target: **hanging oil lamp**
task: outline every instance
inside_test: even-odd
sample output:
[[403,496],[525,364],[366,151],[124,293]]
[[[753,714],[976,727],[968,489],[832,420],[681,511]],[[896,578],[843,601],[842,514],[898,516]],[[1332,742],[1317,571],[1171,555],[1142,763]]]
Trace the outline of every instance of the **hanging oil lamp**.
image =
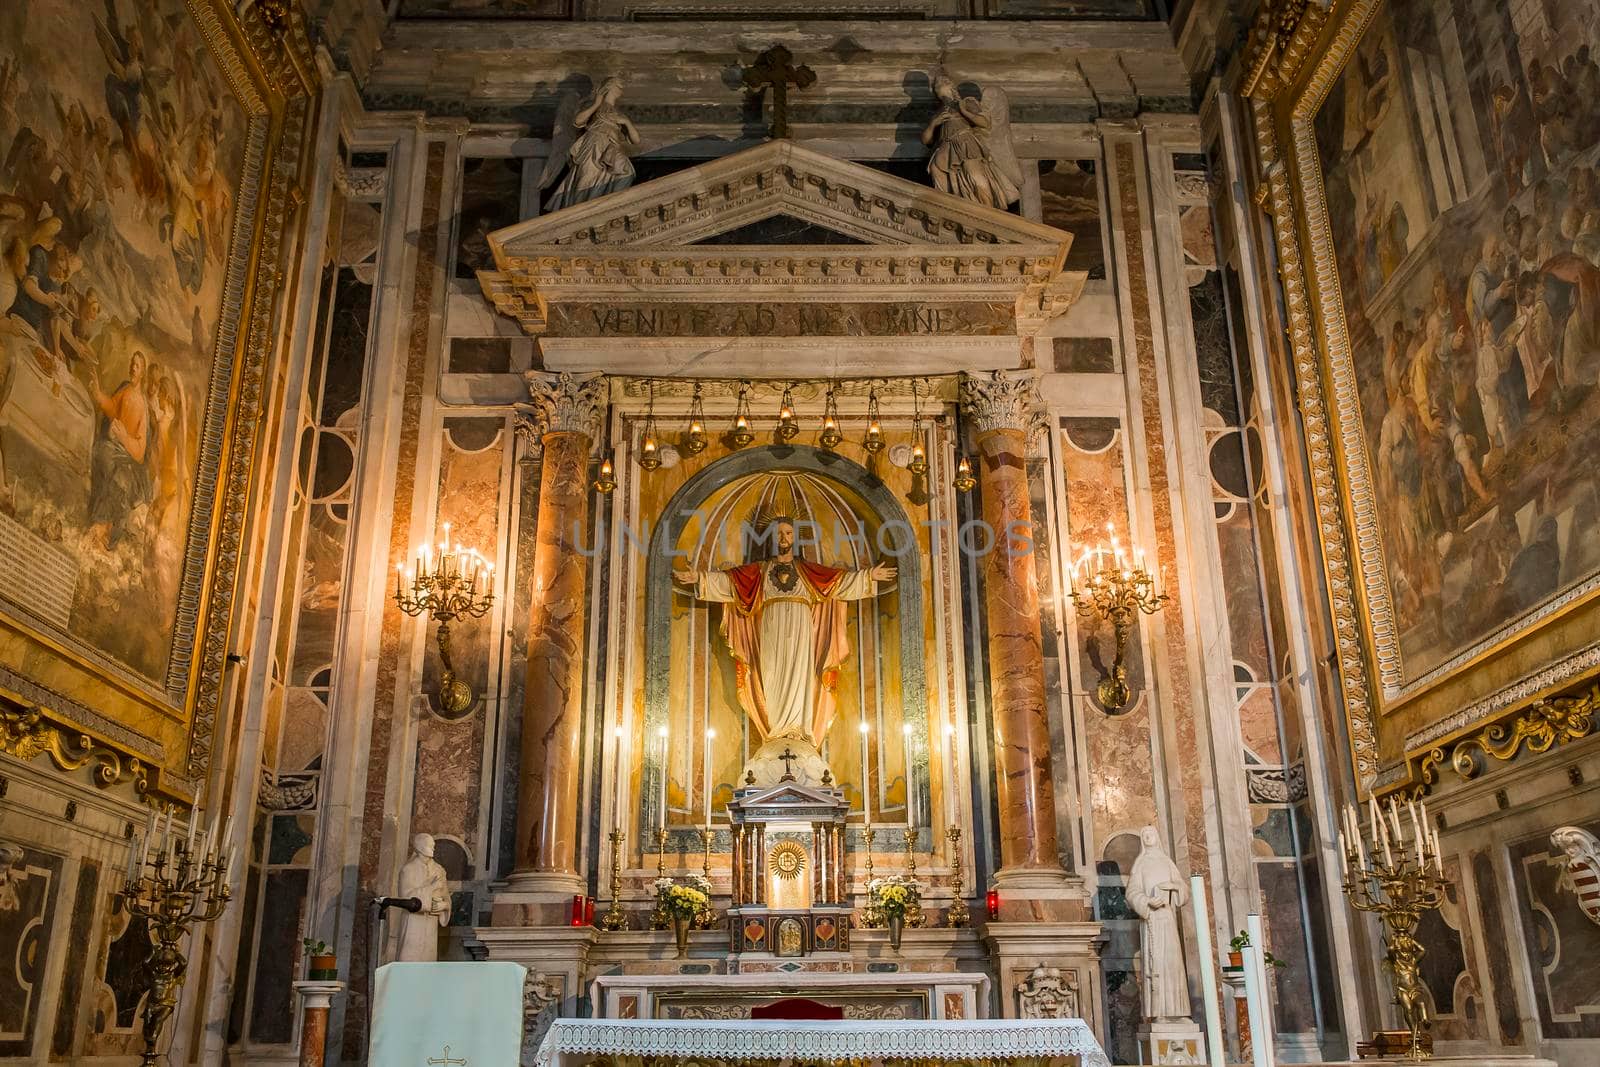
[[832,451],[842,442],[843,436],[839,423],[834,384],[830,383],[826,393],[823,426],[819,439],[822,449]]
[[952,483],[954,488],[958,491],[964,493],[971,491],[976,486],[976,480],[972,472],[971,464],[967,455],[963,454],[958,459],[955,476]]
[[911,457],[906,468],[916,475],[924,475],[929,467],[923,440],[923,433],[920,415],[920,406],[919,383],[914,379],[912,383],[913,397],[913,425],[912,429],[913,441]]
[[791,386],[786,382],[781,400],[776,432],[778,437],[781,441],[787,442],[793,439],[799,431],[793,407]]
[[597,476],[593,483],[594,490],[601,494],[610,494],[616,487],[613,464],[609,455],[602,459]]
[[708,439],[705,428],[705,419],[702,402],[702,383],[696,382],[694,386],[689,418],[690,419],[684,447],[686,454],[693,456],[702,453],[708,446]]
[[640,448],[638,463],[645,471],[653,471],[659,468],[662,462],[660,453],[654,409],[654,381],[648,381],[649,397]]
[[750,444],[755,438],[750,426],[748,402],[749,381],[741,381],[736,408],[736,415],[730,434],[730,440],[735,448],[742,448]]
[[885,443],[880,418],[876,388],[874,385],[869,391],[867,414],[869,419],[863,447],[869,454],[875,454],[885,448]]

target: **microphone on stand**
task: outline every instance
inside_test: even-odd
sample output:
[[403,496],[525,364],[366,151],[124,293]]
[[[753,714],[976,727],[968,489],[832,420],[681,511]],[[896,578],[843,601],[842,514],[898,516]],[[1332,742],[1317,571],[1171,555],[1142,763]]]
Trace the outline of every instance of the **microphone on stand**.
[[387,908],[398,908],[414,914],[420,912],[423,906],[421,900],[415,897],[374,897],[372,902],[374,909],[380,911]]

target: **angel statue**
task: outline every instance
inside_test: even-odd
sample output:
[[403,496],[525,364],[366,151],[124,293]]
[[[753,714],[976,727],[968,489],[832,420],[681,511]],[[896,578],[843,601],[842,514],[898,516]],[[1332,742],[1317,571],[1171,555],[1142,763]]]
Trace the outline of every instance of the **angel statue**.
[[1012,142],[1009,120],[1009,104],[1005,92],[995,86],[981,92],[979,98],[963,97],[948,74],[940,70],[934,74],[932,88],[941,106],[921,135],[922,143],[934,146],[927,166],[935,188],[1003,211],[1020,198],[1021,171]]
[[556,121],[552,149],[540,179],[539,188],[544,190],[565,170],[564,176],[544,205],[546,211],[554,211],[624,189],[632,184],[635,172],[628,155],[628,145],[641,143],[636,126],[616,108],[623,89],[621,80],[613,75],[603,81],[594,95],[576,114],[568,115],[564,106]]

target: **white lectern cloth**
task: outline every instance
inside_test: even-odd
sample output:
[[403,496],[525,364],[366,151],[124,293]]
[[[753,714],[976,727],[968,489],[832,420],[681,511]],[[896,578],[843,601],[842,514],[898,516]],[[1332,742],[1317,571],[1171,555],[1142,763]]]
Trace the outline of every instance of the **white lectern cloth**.
[[429,1063],[451,1067],[511,1067],[519,1062],[523,1033],[523,990],[527,969],[512,962],[455,962],[427,963],[395,962],[380,967],[376,973],[369,1067],[421,1067]]

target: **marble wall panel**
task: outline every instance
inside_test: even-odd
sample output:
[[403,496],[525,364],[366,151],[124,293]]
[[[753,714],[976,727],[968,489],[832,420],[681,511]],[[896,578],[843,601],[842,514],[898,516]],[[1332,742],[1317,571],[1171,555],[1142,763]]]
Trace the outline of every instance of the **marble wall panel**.
[[298,974],[304,925],[303,913],[309,873],[305,868],[268,870],[262,900],[262,919],[250,1009],[250,1037],[254,1041],[266,1044],[283,1044],[292,1040],[294,1031],[294,999],[291,984]]
[[454,277],[476,281],[476,270],[495,268],[487,237],[489,233],[520,221],[524,160],[519,157],[498,158],[468,158],[463,161],[460,188],[460,201],[455,229],[457,238],[454,260]]
[[1433,1030],[1436,1040],[1483,1040],[1487,1037],[1481,981],[1477,973],[1474,922],[1471,906],[1463,894],[1460,857],[1453,857],[1445,862],[1446,898],[1440,909],[1424,913],[1416,935],[1426,949],[1421,965],[1422,978],[1433,1004]]
[[1484,980],[1489,989],[1500,1041],[1503,1045],[1520,1046],[1523,1038],[1522,1016],[1517,1000],[1517,983],[1507,939],[1498,935],[1504,915],[1501,886],[1490,851],[1476,850],[1469,855],[1478,912],[1486,932],[1482,942],[1485,968]]
[[1317,1031],[1318,1023],[1311,972],[1310,948],[1304,933],[1305,926],[1301,893],[1300,874],[1294,861],[1257,861],[1256,869],[1263,900],[1263,917],[1266,939],[1274,956],[1284,962],[1283,966],[1271,968],[1276,1028],[1281,1033],[1304,1033]]
[[[1600,958],[1600,926],[1589,920],[1579,908],[1574,894],[1558,885],[1564,865],[1551,848],[1547,830],[1508,846],[1518,913],[1523,929],[1541,1032],[1544,1039],[1600,1038],[1600,968],[1594,965]],[[1577,824],[1600,836],[1600,820]]]
[[58,999],[50,1046],[52,1059],[62,1059],[72,1052],[83,1014],[84,995],[89,955],[92,946],[100,866],[95,860],[83,859],[79,864],[66,946],[66,959],[60,983],[61,995]]
[[64,856],[25,845],[9,845],[0,852],[0,1056],[30,1056],[46,988],[43,980],[49,960],[67,946],[52,943],[55,911],[62,892]]
[[1071,271],[1087,271],[1089,279],[1105,279],[1106,265],[1098,160],[1038,160],[1042,222],[1073,234],[1073,239],[1064,268]]

